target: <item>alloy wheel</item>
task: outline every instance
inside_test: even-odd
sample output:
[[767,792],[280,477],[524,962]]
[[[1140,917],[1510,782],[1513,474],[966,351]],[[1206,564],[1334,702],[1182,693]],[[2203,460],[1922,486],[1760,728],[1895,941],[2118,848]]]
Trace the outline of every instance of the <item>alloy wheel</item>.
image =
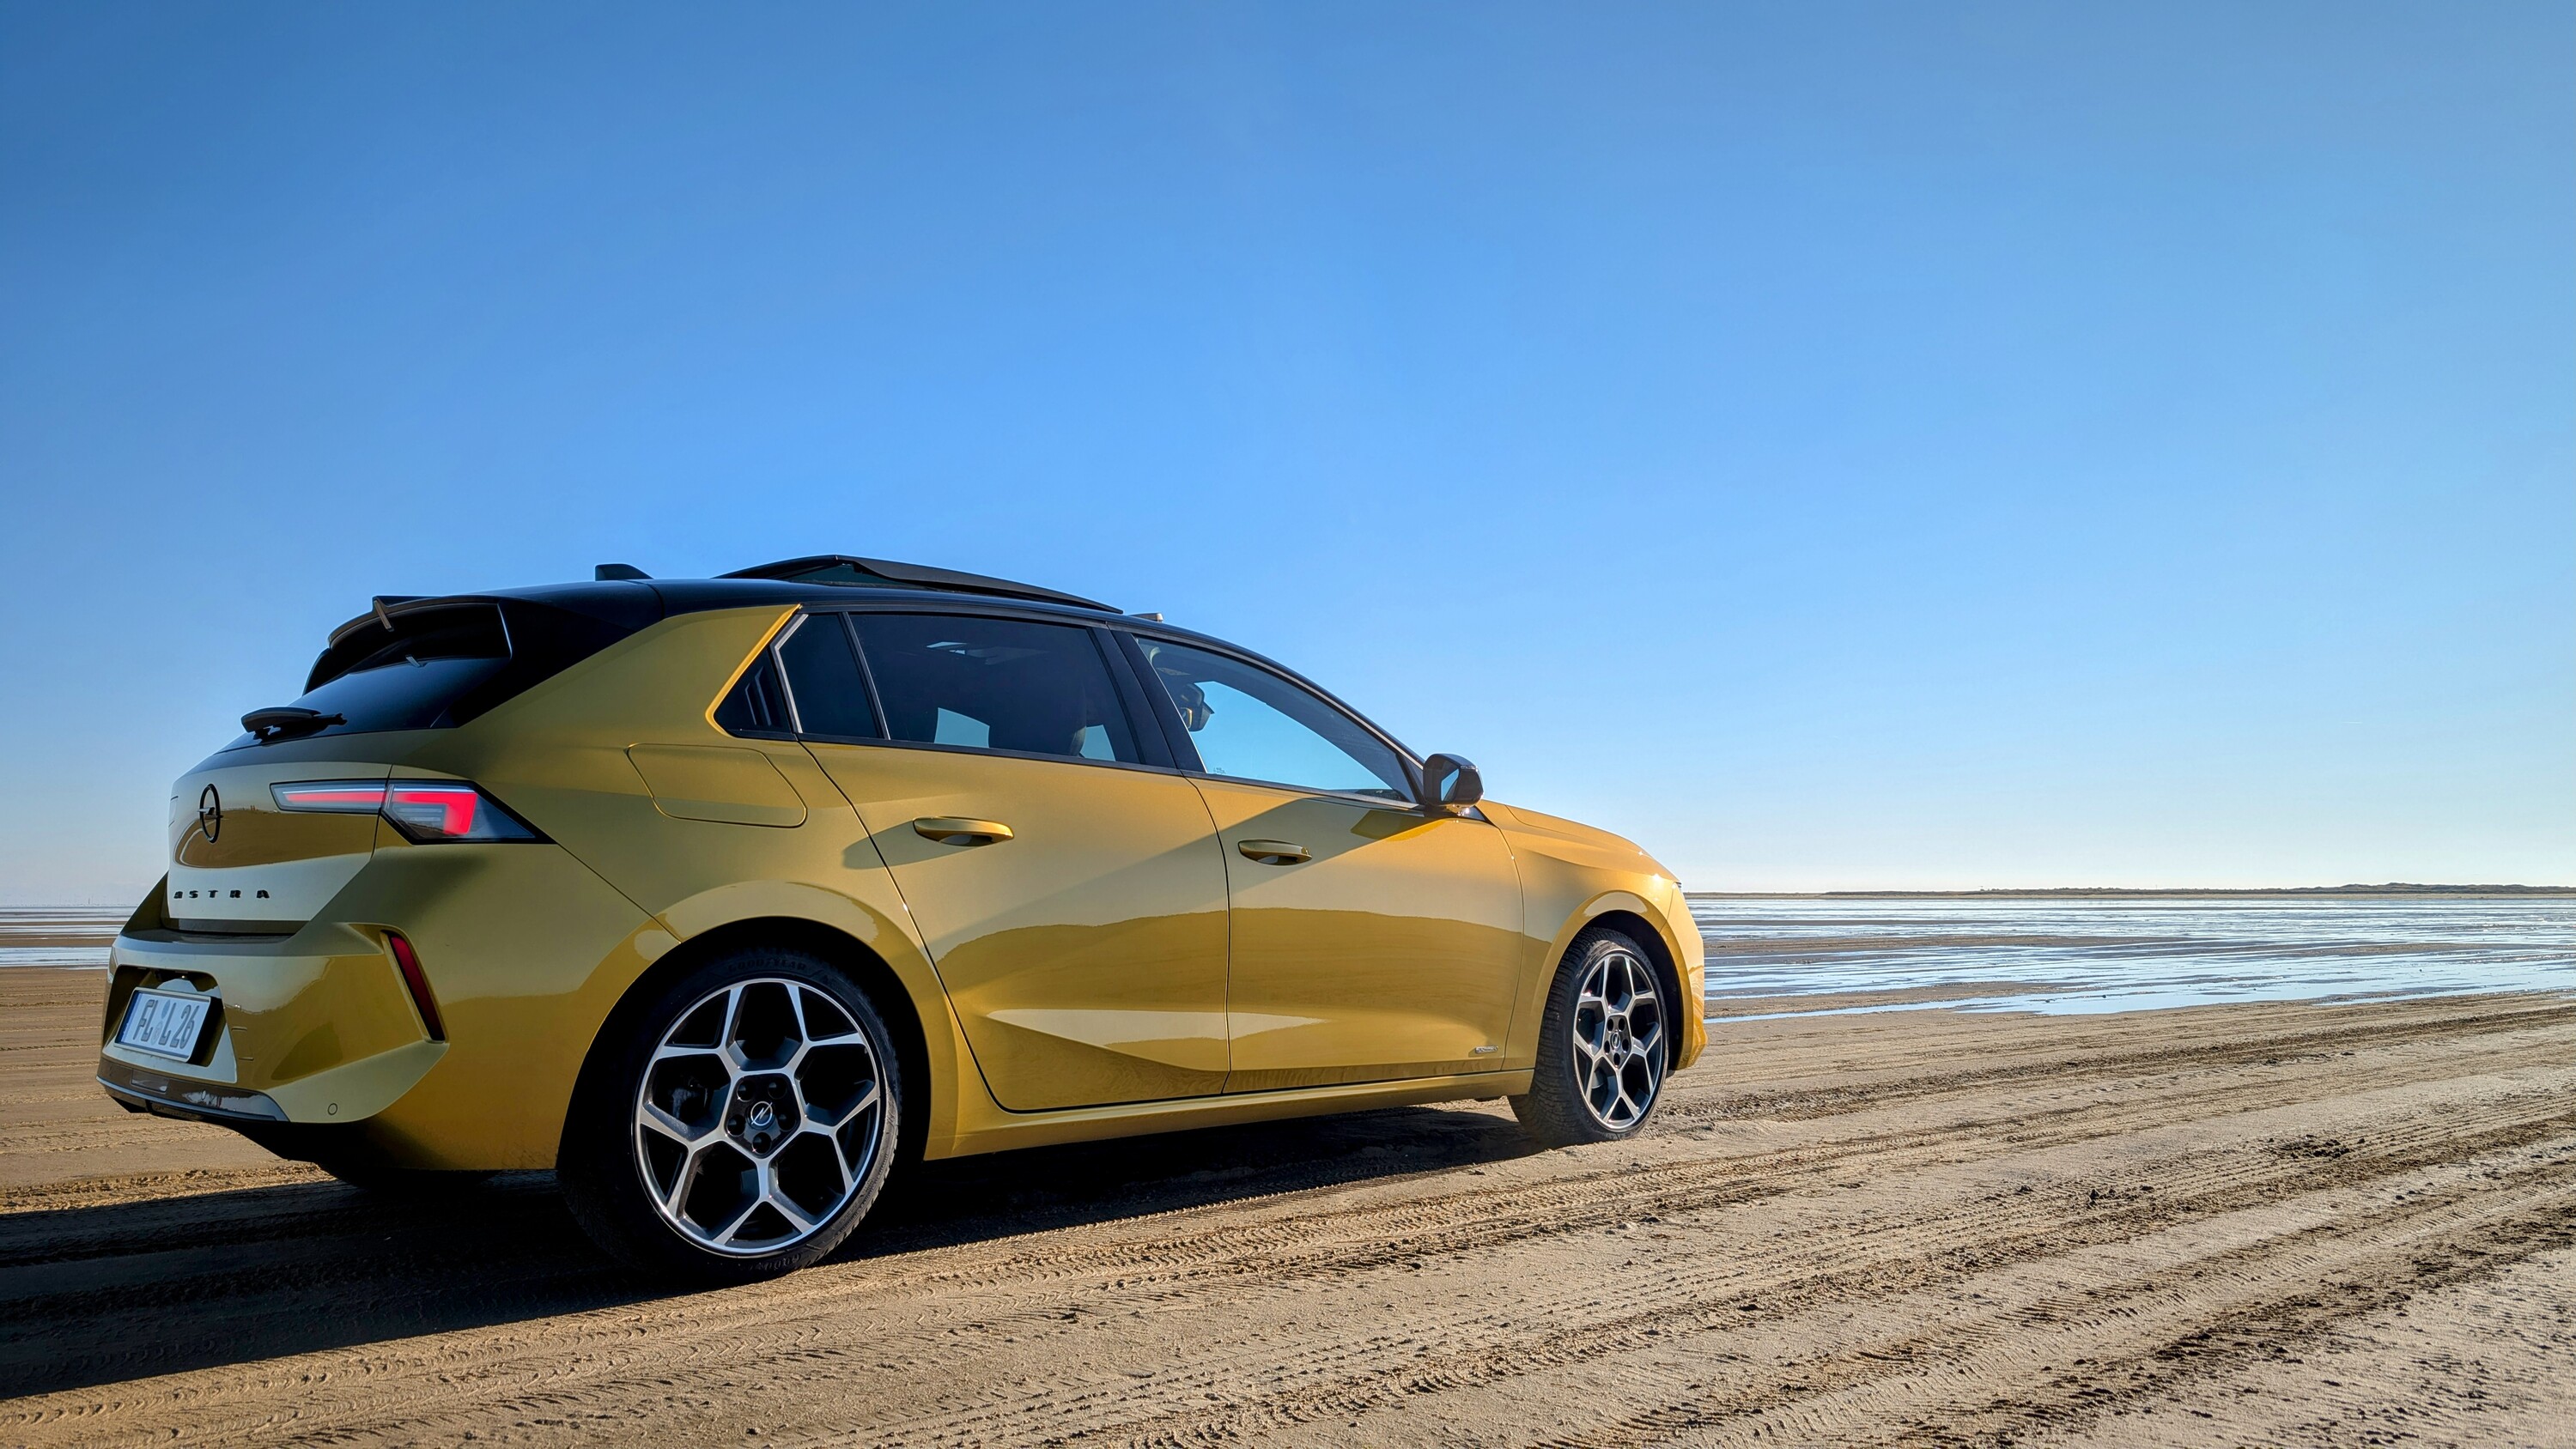
[[1579,986],[1570,1036],[1574,1073],[1587,1110],[1602,1126],[1621,1132],[1637,1124],[1652,1106],[1666,1067],[1664,1014],[1651,964],[1628,950],[1615,948],[1598,953],[1590,962]]
[[633,1117],[636,1161],[647,1193],[665,1222],[701,1248],[728,1255],[755,1256],[791,1247],[825,1228],[856,1195],[883,1143],[887,1108],[876,1051],[849,1010],[811,983],[764,977],[722,987],[677,1014],[655,1047],[639,1084]]

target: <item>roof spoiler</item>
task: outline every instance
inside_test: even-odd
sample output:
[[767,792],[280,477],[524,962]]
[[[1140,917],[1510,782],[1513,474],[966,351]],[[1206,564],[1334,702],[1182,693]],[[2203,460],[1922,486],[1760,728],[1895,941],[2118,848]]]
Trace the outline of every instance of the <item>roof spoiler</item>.
[[1120,612],[1108,604],[1056,590],[983,575],[893,561],[833,554],[794,558],[733,571],[719,577],[734,579],[763,579],[802,583],[928,589],[986,594],[1075,606],[1113,614]]

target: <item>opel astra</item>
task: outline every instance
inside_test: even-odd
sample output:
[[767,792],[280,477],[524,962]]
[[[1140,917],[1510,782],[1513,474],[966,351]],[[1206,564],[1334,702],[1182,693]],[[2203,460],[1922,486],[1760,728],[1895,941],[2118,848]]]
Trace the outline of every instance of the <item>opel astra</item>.
[[127,1108],[219,1124],[359,1185],[419,1191],[494,1170],[554,1168],[577,1219],[612,1254],[650,1271],[705,1280],[756,1278],[814,1263],[848,1235],[906,1161],[1401,1104],[1503,1098],[1542,1144],[1619,1140],[1649,1123],[1668,1077],[1702,1051],[1703,950],[1673,875],[1626,839],[1483,797],[1477,769],[1455,754],[1418,755],[1301,675],[1229,643],[1053,590],[946,570],[835,554],[680,581],[604,564],[593,582],[441,597],[385,597],[333,632],[295,700],[246,714],[242,732],[175,785],[166,876],[114,941],[98,1081]]

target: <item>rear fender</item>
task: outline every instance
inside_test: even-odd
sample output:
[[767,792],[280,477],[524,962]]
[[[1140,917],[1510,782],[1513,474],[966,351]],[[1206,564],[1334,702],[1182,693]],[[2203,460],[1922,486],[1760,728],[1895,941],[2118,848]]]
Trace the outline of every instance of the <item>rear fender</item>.
[[967,1108],[998,1111],[969,1062],[963,1031],[926,953],[908,926],[871,904],[810,883],[754,879],[712,888],[666,909],[661,918],[668,927],[655,959],[685,945],[739,929],[755,930],[770,924],[817,927],[844,938],[884,967],[899,986],[904,1001],[883,1005],[908,1009],[918,1027],[927,1080],[913,1089],[928,1091],[922,1155],[933,1158],[952,1156],[960,1131],[960,1096],[974,1095]]

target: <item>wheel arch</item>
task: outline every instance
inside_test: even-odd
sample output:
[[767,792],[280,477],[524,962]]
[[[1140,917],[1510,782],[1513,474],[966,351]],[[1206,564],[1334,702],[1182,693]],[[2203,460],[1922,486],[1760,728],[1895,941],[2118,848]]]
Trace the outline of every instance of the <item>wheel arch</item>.
[[[593,1083],[591,1065],[667,982],[729,951],[760,945],[803,951],[847,973],[874,1000],[893,1038],[899,1068],[906,1083],[898,1141],[898,1165],[921,1157],[933,1131],[953,1120],[955,1072],[938,1070],[933,1031],[946,1014],[945,996],[932,986],[934,1007],[926,1011],[919,990],[886,956],[843,927],[798,914],[736,916],[692,933],[665,951],[623,990],[595,1033],[583,1063],[577,1093]],[[567,1112],[567,1125],[579,1114]]]
[[[1642,948],[1656,971],[1658,983],[1674,1004],[1675,1029],[1666,1032],[1667,1070],[1677,1069],[1684,1064],[1685,1032],[1679,1028],[1679,1017],[1697,1012],[1698,1006],[1684,999],[1677,953],[1665,934],[1649,914],[1622,906],[1611,906],[1583,920],[1568,938],[1564,949],[1570,950],[1573,941],[1590,929],[1605,927],[1621,931]],[[1560,970],[1565,951],[1559,950]]]
[[1599,891],[1566,916],[1550,946],[1536,984],[1541,1001],[1577,938],[1594,926],[1608,926],[1629,935],[1647,954],[1661,984],[1675,1004],[1676,1022],[1668,1057],[1668,1069],[1679,1069],[1695,1059],[1704,1034],[1702,1003],[1688,1000],[1684,988],[1683,954],[1665,916],[1646,899],[1628,890]]

